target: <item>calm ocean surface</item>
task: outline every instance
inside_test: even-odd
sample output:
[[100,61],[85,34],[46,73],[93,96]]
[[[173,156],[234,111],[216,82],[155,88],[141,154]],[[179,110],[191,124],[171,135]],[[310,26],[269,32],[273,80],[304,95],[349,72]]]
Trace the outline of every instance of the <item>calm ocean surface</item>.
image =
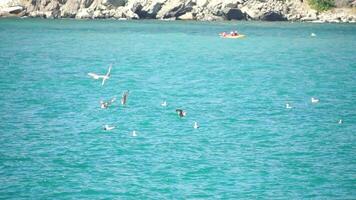
[[[251,22],[186,22],[98,20],[92,21],[23,19],[0,19],[0,199],[31,199],[289,199],[356,199],[356,25],[334,24],[281,23]],[[122,107],[117,100],[108,110],[100,110],[99,101],[117,96],[119,100],[124,90],[131,90],[126,107]],[[104,74],[111,62],[113,66],[111,77],[102,88],[101,81],[90,79],[87,72]],[[238,40],[218,38],[218,32],[236,30],[248,37]],[[178,107],[187,111],[187,117],[180,119],[174,111]],[[116,129],[109,131],[102,130],[103,124],[116,125]],[[311,104],[310,97],[320,98],[320,104]],[[199,122],[201,129],[193,129],[194,120]],[[168,107],[159,106],[164,99],[168,101]],[[285,109],[286,102],[292,103],[293,109]],[[137,137],[132,137],[132,130],[137,130]],[[314,32],[318,37],[309,37]],[[338,124],[339,119],[343,120],[344,124]]]

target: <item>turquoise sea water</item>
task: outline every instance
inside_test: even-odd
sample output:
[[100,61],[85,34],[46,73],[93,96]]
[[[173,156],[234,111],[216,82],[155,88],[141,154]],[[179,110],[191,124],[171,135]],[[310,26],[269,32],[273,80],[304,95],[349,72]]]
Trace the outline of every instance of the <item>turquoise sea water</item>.
[[[0,199],[31,199],[356,199],[356,25],[248,22],[217,22],[213,23],[191,22],[125,21],[102,20],[94,21],[19,19],[1,19],[0,27]],[[120,106],[118,100],[107,110],[100,109],[99,101],[116,96],[120,98],[124,90],[130,90],[127,106]],[[89,79],[87,72],[104,74],[111,62],[113,66],[111,77],[102,88],[100,81]],[[220,39],[217,33],[236,29],[248,36],[243,40]],[[187,110],[187,117],[179,119],[175,111],[176,107]],[[104,124],[117,125],[116,129],[109,132],[101,129]],[[318,97],[321,103],[313,105],[309,102],[311,97]],[[194,120],[200,123],[200,129],[193,129]],[[167,100],[168,107],[160,107],[162,100]],[[286,102],[290,102],[294,109],[285,109]],[[133,130],[137,131],[137,138],[130,135]],[[313,31],[318,37],[309,37]],[[343,120],[344,124],[338,124],[339,119]]]

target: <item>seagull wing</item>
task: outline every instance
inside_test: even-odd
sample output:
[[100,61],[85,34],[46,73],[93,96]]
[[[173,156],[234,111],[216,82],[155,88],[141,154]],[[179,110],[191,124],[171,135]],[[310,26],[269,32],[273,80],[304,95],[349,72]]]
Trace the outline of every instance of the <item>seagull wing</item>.
[[128,93],[129,92],[124,92],[122,96],[121,103],[122,105],[126,104]]
[[106,75],[106,76],[110,76],[111,71],[112,67],[112,64],[111,63],[108,69],[108,71]]
[[107,77],[103,77],[102,83],[102,87],[104,85],[106,78]]
[[89,76],[95,79],[99,79],[100,76],[94,73],[88,73]]

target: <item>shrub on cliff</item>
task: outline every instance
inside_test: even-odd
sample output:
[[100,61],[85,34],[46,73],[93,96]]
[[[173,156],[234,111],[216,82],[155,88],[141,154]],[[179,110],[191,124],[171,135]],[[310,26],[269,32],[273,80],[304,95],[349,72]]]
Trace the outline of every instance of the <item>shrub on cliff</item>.
[[314,9],[318,11],[324,11],[329,9],[333,7],[334,7],[334,0],[308,0],[309,5]]

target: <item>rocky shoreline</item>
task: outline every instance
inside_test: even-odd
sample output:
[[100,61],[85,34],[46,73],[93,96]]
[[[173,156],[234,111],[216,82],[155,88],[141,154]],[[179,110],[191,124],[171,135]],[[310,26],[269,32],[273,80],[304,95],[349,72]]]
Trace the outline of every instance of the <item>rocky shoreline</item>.
[[99,19],[110,18],[123,20],[130,19],[152,19],[175,20],[198,20],[205,21],[228,20],[251,20],[274,21],[294,21],[315,22],[356,23],[356,1],[347,2],[343,5],[324,12],[319,12],[310,8],[306,1],[300,0],[29,0],[0,0],[0,17],[12,17],[10,16],[25,17],[60,18],[93,19]]

